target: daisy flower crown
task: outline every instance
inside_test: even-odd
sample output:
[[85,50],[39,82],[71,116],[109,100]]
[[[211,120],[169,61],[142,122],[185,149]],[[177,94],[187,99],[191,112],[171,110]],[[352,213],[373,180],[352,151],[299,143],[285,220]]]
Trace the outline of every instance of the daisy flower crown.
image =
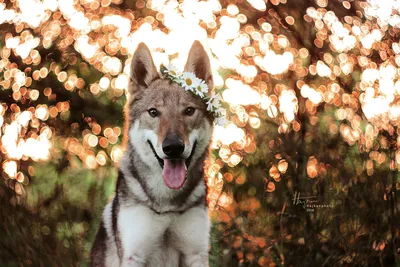
[[182,86],[185,90],[202,99],[202,101],[206,103],[208,112],[213,115],[215,119],[214,122],[216,125],[223,126],[226,124],[226,120],[225,116],[226,112],[224,108],[221,107],[221,97],[219,93],[215,94],[210,97],[207,95],[208,91],[208,86],[205,81],[200,79],[196,77],[194,73],[190,72],[185,72],[181,73],[175,66],[171,65],[167,67],[161,64],[160,71],[165,77]]

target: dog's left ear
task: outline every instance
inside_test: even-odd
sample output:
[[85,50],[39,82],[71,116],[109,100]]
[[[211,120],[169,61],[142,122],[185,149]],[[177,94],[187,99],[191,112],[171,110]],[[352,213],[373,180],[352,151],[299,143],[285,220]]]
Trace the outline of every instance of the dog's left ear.
[[131,66],[131,76],[132,84],[129,88],[129,94],[133,94],[135,90],[138,90],[149,87],[150,83],[159,77],[157,70],[153,61],[150,50],[148,48],[144,43],[140,43],[137,48],[133,56]]
[[209,93],[210,95],[214,87],[211,68],[209,58],[201,43],[196,40],[193,44],[190,50],[186,64],[184,70],[186,72],[193,72],[197,78],[204,80],[207,84],[209,88]]

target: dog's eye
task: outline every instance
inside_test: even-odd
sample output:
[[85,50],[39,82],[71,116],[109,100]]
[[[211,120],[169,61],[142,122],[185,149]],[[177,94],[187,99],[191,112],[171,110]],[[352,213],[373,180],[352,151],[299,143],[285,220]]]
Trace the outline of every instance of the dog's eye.
[[191,107],[187,107],[189,108],[186,108],[184,112],[186,114],[184,115],[191,116],[194,114],[195,110],[195,108]]
[[155,117],[159,116],[159,113],[157,109],[153,108],[149,109],[148,111],[150,115],[150,116]]

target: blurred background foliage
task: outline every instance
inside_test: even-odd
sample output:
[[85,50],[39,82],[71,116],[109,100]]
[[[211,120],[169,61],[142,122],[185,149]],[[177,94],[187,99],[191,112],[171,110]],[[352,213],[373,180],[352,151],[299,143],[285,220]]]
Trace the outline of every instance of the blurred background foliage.
[[[123,109],[126,99],[130,59],[138,43],[144,41],[151,48],[156,64],[172,62],[182,68],[188,50],[194,39],[202,41],[209,50],[217,92],[222,93],[230,122],[226,127],[215,127],[212,146],[213,152],[207,167],[208,197],[212,222],[210,257],[210,266],[400,266],[400,217],[399,213],[400,167],[400,82],[399,5],[397,1],[323,0],[172,1],[72,0],[24,0],[0,1],[0,170],[2,177],[0,184],[0,266],[86,266],[89,261],[89,254],[103,208],[115,190],[116,167],[123,152]],[[315,203],[301,204],[299,197],[313,197]]]

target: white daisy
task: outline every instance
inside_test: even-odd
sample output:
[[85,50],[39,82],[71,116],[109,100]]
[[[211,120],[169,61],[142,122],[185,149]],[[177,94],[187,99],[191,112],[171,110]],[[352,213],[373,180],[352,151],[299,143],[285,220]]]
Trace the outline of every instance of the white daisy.
[[207,103],[207,110],[213,112],[219,109],[221,104],[220,105],[221,97],[219,93],[214,95],[213,95]]
[[194,93],[199,96],[199,97],[203,99],[204,98],[204,94],[196,88],[195,90],[194,88]]
[[218,109],[214,111],[215,117],[221,117],[225,116],[225,110],[222,108],[218,108]]
[[[203,99],[208,91],[208,86],[203,82],[205,81],[199,80],[201,81],[198,85],[195,90],[196,90],[196,94],[200,96]],[[205,89],[204,90],[204,85],[207,88]]]
[[226,125],[227,123],[226,117],[224,116],[220,116],[222,117],[217,117],[215,120],[216,125],[222,126],[222,127]]
[[211,98],[210,100],[206,102],[207,106],[207,111],[212,112],[214,112],[214,107],[211,102]]
[[177,77],[181,75],[180,71],[179,70],[176,66],[171,63],[166,67],[166,73],[167,73],[172,76],[175,77]]
[[195,91],[193,90],[200,84],[201,80],[196,77],[194,73],[188,72],[184,72],[180,79],[182,81],[181,85],[185,88],[185,90]]
[[197,86],[197,90],[203,93],[203,94],[207,94],[208,92],[208,86],[204,81],[200,81],[202,82]]

